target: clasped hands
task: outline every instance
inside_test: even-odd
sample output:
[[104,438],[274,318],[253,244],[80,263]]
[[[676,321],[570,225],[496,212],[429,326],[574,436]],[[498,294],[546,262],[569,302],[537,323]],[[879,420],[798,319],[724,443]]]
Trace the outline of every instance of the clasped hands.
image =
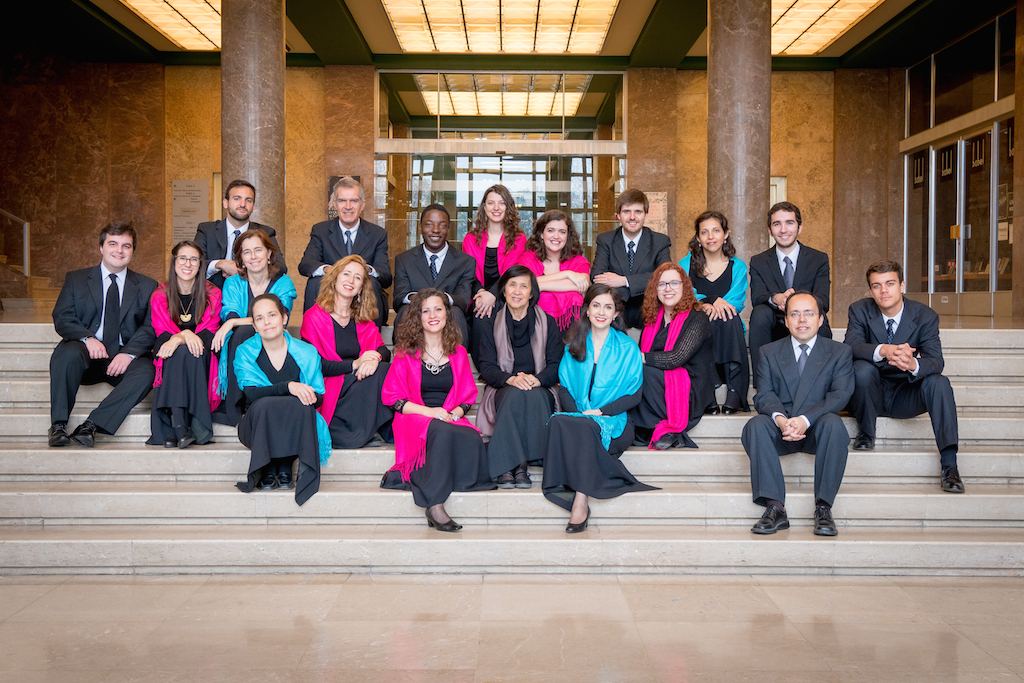
[[627,277],[611,272],[606,272],[596,275],[594,278],[594,283],[617,288],[624,287],[628,287],[629,283]]
[[515,375],[510,377],[506,380],[506,384],[525,391],[540,386],[540,382],[534,375],[521,372]]
[[169,358],[181,344],[185,344],[189,352],[195,357],[200,357],[204,351],[204,344],[201,338],[193,332],[189,330],[184,330],[173,335],[168,341],[163,344],[157,352],[157,357],[163,359]]
[[701,303],[701,308],[710,320],[730,320],[737,315],[736,308],[722,298],[718,298],[713,304]]
[[376,350],[368,350],[353,362],[353,371],[358,382],[365,378],[372,375],[377,369],[382,357]]
[[798,441],[802,440],[806,437],[807,423],[803,417],[799,416],[788,418],[782,415],[777,415],[774,420],[782,433],[782,437],[784,441]]
[[[133,359],[131,356],[125,353],[118,353],[110,362],[107,367],[106,372],[108,376],[115,377],[124,374]],[[91,360],[99,360],[109,357],[106,348],[103,343],[94,337],[89,337],[84,341]]]
[[914,371],[918,366],[918,362],[914,355],[916,348],[910,346],[906,343],[898,345],[883,344],[879,350],[879,354],[883,359],[887,359],[889,364],[903,371]]

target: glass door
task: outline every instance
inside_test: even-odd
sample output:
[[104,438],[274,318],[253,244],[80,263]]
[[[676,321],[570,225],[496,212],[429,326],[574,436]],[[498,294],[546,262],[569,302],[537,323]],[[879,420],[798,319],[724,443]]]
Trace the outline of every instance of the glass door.
[[932,277],[932,307],[941,314],[957,315],[958,267],[960,211],[959,195],[960,177],[960,141],[933,151],[933,225],[931,249]]
[[964,184],[963,201],[964,213],[960,231],[961,269],[959,307],[960,315],[992,316],[992,311],[990,254],[993,204],[992,163],[992,130],[964,140]]

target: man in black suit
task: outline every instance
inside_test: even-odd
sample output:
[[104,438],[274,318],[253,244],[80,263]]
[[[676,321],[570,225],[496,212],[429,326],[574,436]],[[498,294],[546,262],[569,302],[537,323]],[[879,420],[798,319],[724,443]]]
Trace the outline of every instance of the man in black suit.
[[651,275],[658,266],[671,259],[670,251],[671,243],[669,237],[643,226],[649,207],[649,200],[642,191],[629,188],[616,199],[616,219],[620,221],[620,227],[614,231],[601,234],[597,238],[591,276],[593,282],[618,288],[625,305],[624,320],[627,327],[642,328],[644,324],[641,312],[644,294]]
[[[72,440],[85,447],[93,447],[95,433],[114,434],[133,407],[146,397],[151,389],[155,375],[151,352],[155,339],[150,313],[150,299],[157,286],[157,281],[127,269],[136,247],[136,230],[129,224],[113,222],[103,228],[99,238],[101,263],[97,266],[68,273],[52,313],[56,331],[62,338],[50,358],[51,406],[51,426],[48,433],[49,447],[68,446]],[[67,425],[80,384],[110,383],[114,389],[69,436]]]
[[[752,368],[758,368],[760,347],[788,335],[784,312],[787,299],[797,290],[811,291],[820,303],[823,322],[819,335],[831,339],[832,335],[827,318],[830,293],[830,274],[828,256],[824,253],[801,244],[797,240],[802,228],[801,210],[790,202],[781,202],[772,206],[768,214],[768,228],[776,242],[776,246],[752,257],[750,263],[750,292],[752,308],[749,321],[749,344]],[[755,372],[754,387],[758,386]]]
[[748,421],[742,433],[742,443],[750,459],[753,501],[766,507],[764,514],[751,530],[756,534],[771,534],[790,527],[785,508],[785,483],[780,462],[780,455],[801,451],[815,454],[814,481],[815,506],[814,535],[836,536],[837,529],[831,513],[831,508],[842,481],[848,454],[849,434],[837,413],[845,407],[854,390],[853,354],[848,347],[818,334],[824,319],[815,296],[808,291],[797,291],[787,296],[785,321],[791,336],[763,346],[757,371],[760,381],[754,404],[759,414]]
[[315,304],[322,277],[336,261],[350,254],[357,254],[363,257],[370,269],[379,310],[378,327],[382,327],[388,316],[388,308],[383,291],[391,285],[392,279],[388,256],[388,239],[386,231],[381,227],[360,219],[360,215],[365,205],[365,199],[361,184],[350,176],[345,176],[337,181],[331,193],[331,202],[338,214],[338,219],[321,222],[313,226],[309,242],[299,265],[299,273],[308,278],[305,290],[303,310],[307,310]]
[[883,260],[870,265],[866,273],[871,295],[850,305],[845,343],[853,349],[856,388],[848,408],[857,419],[860,428],[854,443],[854,450],[874,450],[876,419],[879,415],[900,419],[911,418],[928,411],[940,456],[942,491],[961,494],[965,489],[957,468],[958,425],[955,401],[949,380],[941,374],[944,364],[939,333],[939,317],[933,310],[920,302],[904,299],[905,285],[902,266],[895,261]]
[[[207,279],[218,288],[222,288],[227,277],[237,274],[238,270],[235,263],[233,248],[238,237],[247,230],[259,228],[267,233],[280,254],[281,251],[276,239],[276,231],[271,227],[253,222],[249,220],[254,208],[255,200],[255,187],[245,180],[234,180],[227,186],[222,204],[228,215],[226,219],[200,223],[197,229],[195,240],[209,262],[206,275]],[[283,255],[278,261],[280,268],[287,273]]]
[[448,242],[450,216],[446,208],[439,204],[431,204],[421,214],[419,227],[423,246],[410,249],[396,256],[395,264],[393,304],[396,314],[393,324],[397,327],[413,295],[421,289],[436,288],[446,293],[452,306],[453,322],[457,324],[463,336],[463,344],[468,350],[470,341],[466,315],[472,299],[476,261],[460,250],[450,248]]

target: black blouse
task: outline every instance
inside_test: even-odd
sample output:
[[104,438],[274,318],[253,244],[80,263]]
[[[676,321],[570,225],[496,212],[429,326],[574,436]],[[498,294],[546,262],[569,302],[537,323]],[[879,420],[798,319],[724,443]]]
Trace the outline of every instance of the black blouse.
[[689,275],[696,291],[700,294],[706,297],[701,303],[713,304],[720,298],[724,299],[732,285],[732,274],[734,262],[731,258],[726,268],[723,272],[716,280],[712,281],[702,276],[695,274],[696,268],[691,259],[690,271]]
[[508,379],[520,372],[534,374],[543,387],[554,386],[558,381],[558,367],[564,351],[564,345],[555,320],[547,313],[547,337],[545,345],[545,368],[540,373],[536,373],[530,340],[534,332],[536,321],[535,312],[532,307],[522,321],[515,321],[506,306],[505,313],[513,354],[513,370],[510,374],[502,371],[497,362],[497,351],[493,333],[494,317],[474,320],[474,324],[489,325],[489,329],[480,335],[477,362],[480,379],[491,387],[498,388],[505,386]]
[[485,250],[484,273],[484,287],[490,289],[500,278],[498,263],[498,247],[493,248],[487,247]]
[[[257,364],[271,382],[269,386],[259,387],[247,386],[243,390],[246,399],[247,407],[259,399],[268,396],[282,396],[290,394],[288,387],[289,382],[299,382],[301,374],[297,364],[290,354],[286,355],[285,361],[280,370],[275,369],[264,347],[257,358]],[[322,395],[318,394],[316,406],[322,403]]]

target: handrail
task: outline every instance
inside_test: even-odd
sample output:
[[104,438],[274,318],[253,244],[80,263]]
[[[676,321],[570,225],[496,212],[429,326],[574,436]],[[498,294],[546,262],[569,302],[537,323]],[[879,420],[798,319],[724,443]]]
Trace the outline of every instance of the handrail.
[[30,222],[24,219],[18,217],[0,208],[0,214],[16,223],[21,223],[23,228],[23,273],[26,277],[30,277]]

